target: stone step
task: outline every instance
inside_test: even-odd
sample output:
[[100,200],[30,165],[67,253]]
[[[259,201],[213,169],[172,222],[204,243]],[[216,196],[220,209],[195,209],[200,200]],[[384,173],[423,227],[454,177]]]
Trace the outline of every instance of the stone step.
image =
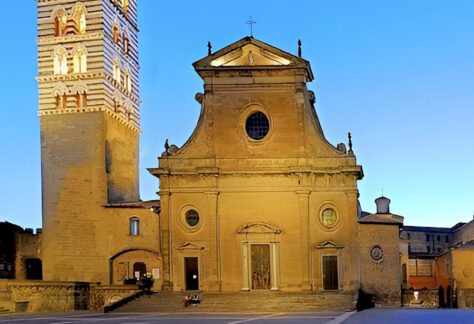
[[4,307],[0,306],[0,314],[3,314],[12,313],[10,310]]
[[10,301],[11,297],[11,292],[9,291],[0,291],[0,301]]
[[353,294],[344,292],[328,293],[301,292],[251,292],[229,293],[201,293],[202,299],[201,303],[196,306],[191,305],[187,308],[184,307],[183,300],[186,293],[180,292],[161,292],[147,296],[143,296],[132,301],[115,310],[117,312],[178,312],[182,311],[191,312],[248,312],[252,313],[271,312],[290,312],[323,311],[335,310],[340,311],[348,311],[353,309]]

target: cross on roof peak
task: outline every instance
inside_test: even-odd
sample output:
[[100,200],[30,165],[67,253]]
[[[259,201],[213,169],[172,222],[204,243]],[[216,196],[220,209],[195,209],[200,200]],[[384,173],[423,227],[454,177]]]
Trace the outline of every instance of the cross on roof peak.
[[246,23],[250,25],[250,36],[253,37],[253,24],[256,24],[257,22],[253,20],[252,16],[249,16],[250,19]]

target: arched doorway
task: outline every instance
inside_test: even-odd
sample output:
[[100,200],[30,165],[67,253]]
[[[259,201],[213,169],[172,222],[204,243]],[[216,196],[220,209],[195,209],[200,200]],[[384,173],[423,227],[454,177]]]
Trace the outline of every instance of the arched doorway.
[[146,264],[142,262],[135,262],[133,266],[133,271],[134,277],[138,280],[146,275]]
[[136,284],[136,278],[135,271],[141,277],[150,272],[155,283],[154,286],[157,290],[162,285],[162,260],[158,251],[142,249],[129,249],[118,252],[109,259],[110,284]]
[[446,307],[445,299],[444,290],[442,286],[439,286],[438,291],[439,307],[442,308]]
[[453,298],[452,289],[451,285],[448,285],[446,294],[447,300],[447,307],[452,308],[453,306]]

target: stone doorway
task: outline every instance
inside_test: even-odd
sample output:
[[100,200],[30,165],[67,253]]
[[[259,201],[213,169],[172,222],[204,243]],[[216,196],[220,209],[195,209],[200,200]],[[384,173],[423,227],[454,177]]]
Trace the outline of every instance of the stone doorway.
[[133,269],[134,276],[138,281],[146,275],[146,267],[145,263],[141,262],[136,262],[135,264],[134,262]]
[[338,274],[337,255],[322,255],[323,275],[323,290],[338,290]]
[[270,246],[267,244],[251,244],[251,289],[256,290],[269,290],[271,286],[271,274],[270,251]]
[[185,257],[184,259],[185,273],[185,280],[186,290],[199,290],[199,275],[198,258],[196,257]]
[[39,259],[35,258],[25,259],[26,275],[26,279],[37,280],[42,280],[42,261]]

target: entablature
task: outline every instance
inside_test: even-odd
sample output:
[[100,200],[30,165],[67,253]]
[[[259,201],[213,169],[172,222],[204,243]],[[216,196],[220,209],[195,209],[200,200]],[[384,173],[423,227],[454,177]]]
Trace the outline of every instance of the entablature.
[[37,44],[40,45],[48,45],[61,44],[68,43],[81,42],[89,40],[99,40],[103,39],[103,32],[96,32],[94,33],[89,33],[73,35],[60,36],[56,36],[40,37],[37,40]]
[[157,177],[164,176],[204,175],[211,176],[224,176],[233,175],[237,176],[258,175],[304,175],[302,174],[326,176],[327,175],[335,175],[339,174],[353,176],[357,177],[358,180],[363,176],[362,167],[358,165],[353,166],[349,166],[338,168],[325,168],[305,167],[303,168],[299,167],[295,170],[290,167],[272,168],[259,168],[237,169],[204,168],[173,169],[168,167],[150,168],[148,169],[150,173]]

